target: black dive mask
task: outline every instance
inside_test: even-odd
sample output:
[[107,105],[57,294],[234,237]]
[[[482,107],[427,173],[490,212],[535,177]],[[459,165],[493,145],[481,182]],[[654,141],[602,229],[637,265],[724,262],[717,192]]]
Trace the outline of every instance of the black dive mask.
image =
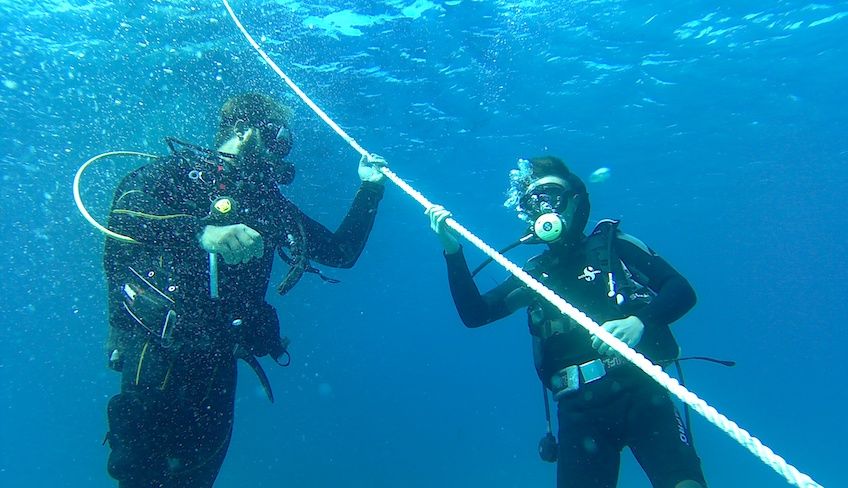
[[532,218],[537,218],[543,214],[560,212],[567,205],[571,192],[559,182],[565,182],[557,177],[555,181],[543,182],[547,178],[542,178],[538,183],[531,186],[525,194],[519,201],[520,210],[526,213]]
[[542,242],[549,243],[557,241],[567,230],[567,211],[570,201],[574,196],[565,180],[555,176],[548,176],[540,179],[531,185],[519,201],[518,209],[527,215],[532,223],[532,231]]

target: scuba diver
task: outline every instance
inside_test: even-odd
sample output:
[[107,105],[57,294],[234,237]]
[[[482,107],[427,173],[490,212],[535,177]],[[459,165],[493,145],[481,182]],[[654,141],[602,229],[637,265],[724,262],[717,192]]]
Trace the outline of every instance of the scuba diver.
[[[699,458],[690,442],[691,437],[667,391],[601,341],[513,276],[483,295],[479,292],[454,232],[444,222],[452,214],[436,204],[425,211],[444,249],[451,293],[462,323],[473,329],[501,319],[524,307],[527,311],[529,331],[532,338],[535,368],[545,388],[551,391],[558,405],[558,442],[549,431],[538,447],[544,460],[557,463],[557,488],[614,488],[618,482],[621,450],[628,445],[655,488],[706,488]],[[513,208],[530,226],[530,232],[518,242],[546,244],[547,250],[529,260],[524,270],[593,319],[614,336],[660,365],[669,363],[678,357],[679,348],[668,326],[689,311],[696,302],[695,292],[685,278],[641,241],[621,231],[616,220],[601,220],[588,236],[583,234],[591,210],[585,185],[559,158],[547,156],[519,161],[519,168],[511,172],[511,189],[505,206]]]
[[118,480],[120,488],[200,488],[213,486],[229,446],[233,424],[238,358],[247,362],[257,374],[270,399],[274,401],[269,382],[256,358],[268,355],[283,366],[288,365],[287,339],[281,338],[277,312],[265,299],[275,253],[291,266],[278,291],[285,294],[305,273],[313,273],[330,282],[310,261],[345,269],[356,263],[369,236],[384,189],[383,158],[373,155],[361,159],[358,171],[362,183],[346,216],[334,233],[309,217],[283,196],[278,185],[291,184],[295,167],[285,159],[293,145],[289,110],[264,94],[248,93],[229,98],[221,109],[214,151],[168,138],[171,153],[126,175],[115,192],[107,227],[131,238],[131,243],[107,238],[103,263],[108,281],[110,336],[107,346],[110,367],[122,373],[121,391],[108,404],[109,475]]

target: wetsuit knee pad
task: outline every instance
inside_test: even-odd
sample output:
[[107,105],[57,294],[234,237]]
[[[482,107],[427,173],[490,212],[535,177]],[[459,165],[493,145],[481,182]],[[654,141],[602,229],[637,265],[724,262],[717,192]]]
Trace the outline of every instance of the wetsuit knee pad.
[[107,436],[111,449],[107,467],[110,476],[118,480],[138,480],[158,472],[157,466],[164,463],[164,454],[155,452],[162,442],[161,435],[163,428],[161,421],[165,415],[164,401],[159,392],[146,391],[144,392],[123,392],[111,398],[107,410],[109,432]]

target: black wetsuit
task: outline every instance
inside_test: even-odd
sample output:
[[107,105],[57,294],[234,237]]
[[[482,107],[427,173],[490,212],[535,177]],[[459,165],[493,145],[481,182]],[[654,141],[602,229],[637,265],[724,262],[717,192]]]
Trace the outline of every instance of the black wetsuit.
[[[334,233],[305,215],[283,196],[269,175],[241,173],[198,151],[186,151],[158,160],[127,175],[115,193],[108,228],[137,240],[137,244],[107,239],[104,262],[109,288],[111,335],[110,349],[117,349],[121,358],[113,365],[123,373],[121,393],[112,398],[109,405],[110,446],[109,471],[122,488],[139,487],[199,488],[212,486],[227,451],[232,429],[237,357],[280,356],[285,352],[276,311],[264,300],[275,254],[280,249],[294,250],[319,263],[335,267],[350,267],[357,261],[371,230],[384,187],[374,183],[363,183],[338,230]],[[262,234],[265,254],[245,264],[226,265],[221,258],[219,268],[219,299],[210,299],[209,254],[200,247],[198,237],[206,225],[226,225],[240,223]],[[211,201],[224,196],[231,198],[236,204],[226,219],[209,219]]]
[[[628,445],[656,488],[672,488],[680,481],[693,480],[705,485],[699,459],[688,440],[688,434],[667,392],[634,366],[626,363],[608,369],[605,376],[560,396],[558,403],[559,442],[557,488],[613,488],[617,484],[621,449]],[[606,272],[585,240],[569,250],[549,251],[531,260],[524,269],[599,323],[632,315],[639,317],[645,325],[645,333],[637,349],[656,361],[674,359],[678,349],[667,326],[685,314],[695,304],[695,294],[688,282],[664,260],[635,238],[617,232],[611,240],[614,254],[627,269],[618,267],[618,281],[625,282],[623,275],[629,273],[631,283],[639,283],[650,290],[650,301],[634,288],[623,305],[616,304],[607,296]],[[560,314],[555,308],[528,289],[514,276],[481,296],[468,268],[462,251],[446,256],[451,292],[461,319],[467,327],[479,327],[506,317],[521,308],[527,308],[530,331],[538,345],[537,370],[544,384],[551,389],[551,375],[567,367],[598,359],[587,331]]]

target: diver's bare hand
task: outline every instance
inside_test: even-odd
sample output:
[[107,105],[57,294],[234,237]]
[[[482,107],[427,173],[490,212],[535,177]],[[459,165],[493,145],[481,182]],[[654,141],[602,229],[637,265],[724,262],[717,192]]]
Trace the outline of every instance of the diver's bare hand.
[[218,226],[210,225],[206,226],[199,239],[201,247],[208,252],[220,254],[228,265],[246,263],[255,258],[261,257],[264,253],[264,244],[262,236],[255,230],[243,224],[234,224],[236,225]]
[[376,154],[370,154],[367,156],[363,156],[360,160],[358,171],[361,182],[371,182],[383,185],[385,180],[385,175],[380,168],[389,166],[387,162],[383,157]]
[[431,229],[436,233],[447,255],[448,254],[453,254],[459,251],[460,245],[458,240],[453,230],[448,227],[445,222],[447,218],[453,217],[451,213],[443,207],[439,205],[434,205],[425,210],[425,214],[429,217]]
[[[645,328],[644,323],[637,316],[629,316],[623,319],[617,319],[604,322],[601,326],[608,332],[631,348],[635,348],[642,338]],[[592,347],[598,351],[601,355],[608,356],[612,356],[616,354],[615,350],[596,336],[592,335]]]

